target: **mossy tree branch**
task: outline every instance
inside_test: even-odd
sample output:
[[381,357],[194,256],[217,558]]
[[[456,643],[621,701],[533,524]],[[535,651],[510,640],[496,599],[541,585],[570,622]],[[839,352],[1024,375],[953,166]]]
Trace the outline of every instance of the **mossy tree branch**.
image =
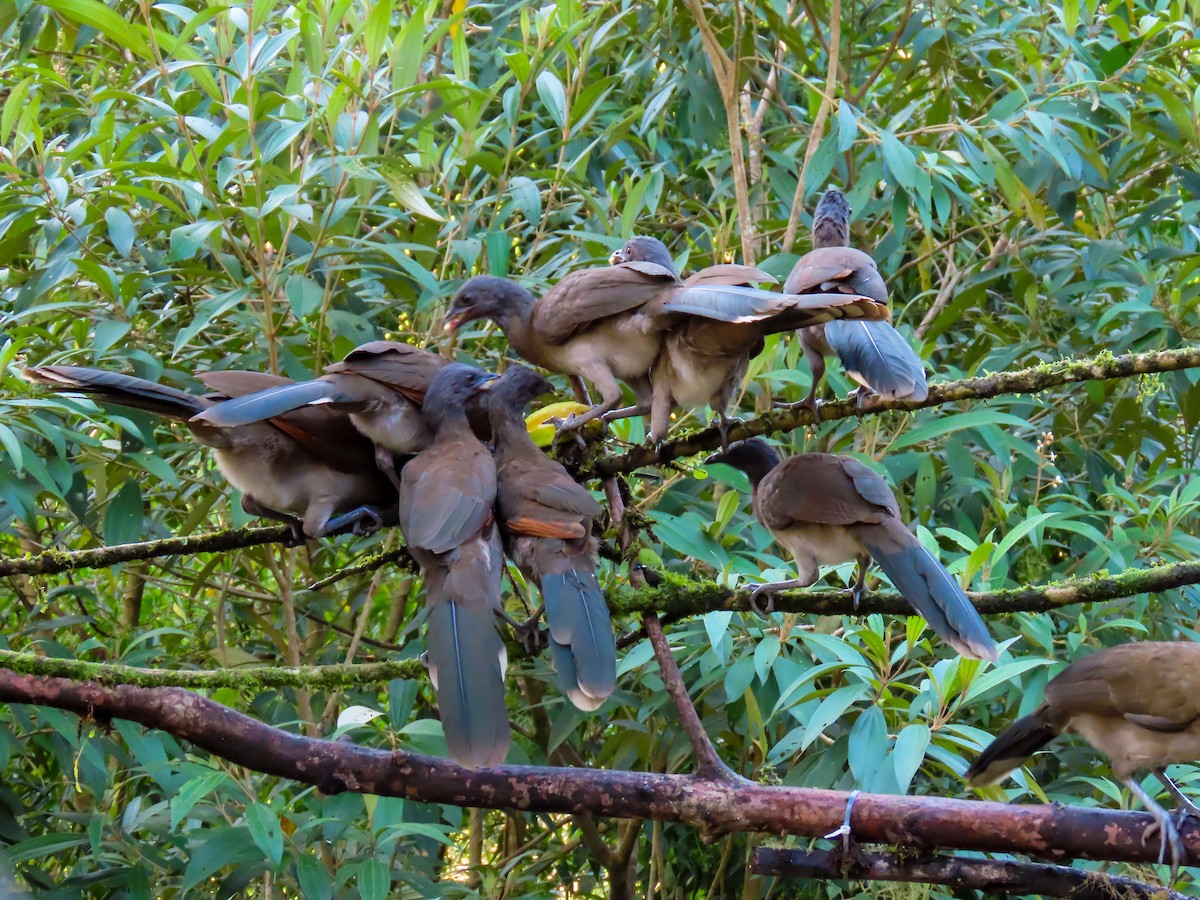
[[[1081,360],[1068,360],[984,376],[932,384],[926,401],[916,402],[872,398],[867,408],[859,410],[852,399],[824,403],[819,410],[821,422],[896,410],[915,410],[949,403],[985,399],[1008,394],[1031,394],[1070,384],[1098,380],[1107,380],[1200,367],[1200,347],[1115,356],[1105,353]],[[717,449],[722,441],[716,428],[707,428],[685,434],[656,448],[639,447],[618,455],[597,455],[580,469],[580,476],[604,478]],[[790,431],[816,423],[808,408],[798,403],[762,415],[732,427],[729,434],[731,440]]]

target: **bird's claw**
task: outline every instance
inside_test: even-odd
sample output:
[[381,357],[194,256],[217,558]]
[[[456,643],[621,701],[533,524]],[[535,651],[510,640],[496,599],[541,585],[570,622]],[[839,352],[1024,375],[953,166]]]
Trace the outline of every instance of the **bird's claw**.
[[583,423],[578,422],[574,413],[570,413],[565,420],[559,417],[550,417],[546,421],[556,427],[553,443],[556,444],[565,434],[573,437],[579,446],[586,449],[586,442],[578,431]]
[[292,547],[296,547],[304,545],[306,541],[306,535],[303,528],[303,523],[297,519],[292,519],[287,522],[290,534],[285,546]]
[[[1170,848],[1170,859],[1171,871],[1170,880],[1173,884],[1184,859],[1184,850],[1182,840],[1172,815],[1168,814],[1165,818],[1156,820],[1144,830],[1142,837],[1143,847],[1157,833],[1161,834],[1159,852],[1157,861],[1160,865],[1166,862],[1168,847]],[[1186,813],[1184,819],[1191,813]]]
[[[774,613],[774,591],[770,585],[765,584],[757,587],[750,593],[748,600],[750,607],[756,614],[762,618],[767,618]],[[762,596],[766,596],[766,602],[765,606],[760,606],[759,601]]]
[[364,507],[361,518],[354,522],[352,529],[352,533],[358,536],[367,536],[378,532],[383,526],[383,520],[378,511]]

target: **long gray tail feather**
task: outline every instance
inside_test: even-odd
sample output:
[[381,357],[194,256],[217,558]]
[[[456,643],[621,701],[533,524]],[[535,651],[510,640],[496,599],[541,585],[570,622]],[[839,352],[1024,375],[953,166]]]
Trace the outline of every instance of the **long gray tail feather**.
[[[614,691],[616,678],[616,646],[607,604],[594,573],[584,570],[542,576],[541,590],[552,641],[569,649],[573,664],[574,681],[580,691],[594,700],[602,701]],[[560,680],[565,681],[564,672],[559,668]],[[569,697],[572,691],[565,689]]]
[[511,741],[504,682],[506,655],[492,609],[487,604],[467,605],[455,600],[431,600],[428,621],[428,661],[438,700],[438,706],[449,751],[460,764],[472,768],[500,764],[507,754]]
[[78,392],[97,400],[141,410],[173,419],[186,420],[204,409],[203,400],[187,392],[130,375],[85,367],[67,366],[46,366],[24,369],[27,380],[46,385],[56,392]]
[[573,705],[584,711],[593,711],[601,706],[606,698],[595,698],[586,693],[580,688],[573,655],[570,647],[559,643],[551,638],[549,644],[552,661],[555,668],[560,689]]
[[863,321],[837,320],[825,324],[825,338],[847,370],[859,373],[875,392],[885,397],[924,401],[928,395],[928,387],[924,364],[906,340],[887,321]]
[[213,405],[193,418],[221,427],[231,427],[249,424],[277,417],[315,402],[336,399],[338,392],[327,382],[317,380],[285,385],[260,391]]
[[1053,739],[1059,732],[1048,723],[1048,707],[1044,705],[1033,713],[1016,721],[998,736],[981,753],[966,772],[965,777],[969,783],[979,786],[991,784],[999,781],[1012,770],[1020,766],[1026,759]]
[[864,544],[876,562],[900,592],[938,635],[964,656],[996,661],[998,650],[981,616],[954,579],[911,533],[897,522],[890,527],[882,525],[861,529],[860,534]]

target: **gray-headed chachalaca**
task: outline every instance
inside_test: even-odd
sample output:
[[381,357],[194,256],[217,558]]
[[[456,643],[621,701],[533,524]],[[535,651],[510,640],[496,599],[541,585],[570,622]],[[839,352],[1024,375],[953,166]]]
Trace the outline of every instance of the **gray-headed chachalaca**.
[[[848,375],[868,390],[884,397],[922,401],[929,395],[924,364],[889,321],[833,321],[802,330],[801,339],[812,374],[812,388],[804,401],[818,417],[817,387],[825,372],[825,357],[837,355]],[[869,255],[850,246],[849,221],[852,210],[841,191],[828,190],[818,205],[813,220],[813,249],[798,260],[784,285],[784,292],[802,294],[812,291],[824,293],[842,291],[855,295],[865,295],[884,305],[888,303],[887,288],[874,261]],[[865,396],[861,388],[857,395],[860,407]]]
[[577,708],[595,710],[615,690],[616,646],[607,605],[596,576],[597,542],[592,533],[592,520],[602,512],[599,503],[556,462],[547,457],[528,435],[523,414],[525,406],[552,389],[548,381],[528,368],[514,364],[487,393],[487,404],[495,446],[494,451],[497,479],[497,512],[506,550],[525,576],[540,588],[550,634],[550,644],[561,687]]
[[1130,643],[1102,649],[1066,667],[1045,686],[1043,703],[1032,713],[1014,722],[981,753],[965,774],[970,783],[979,786],[998,782],[1061,733],[1077,733],[1110,760],[1113,773],[1155,818],[1162,836],[1161,860],[1169,848],[1174,870],[1183,860],[1182,844],[1175,821],[1142,787],[1134,774],[1142,769],[1152,771],[1177,802],[1176,816],[1200,816],[1200,810],[1164,772],[1167,765],[1200,761],[1200,645],[1190,642],[1145,642]]
[[[711,405],[724,447],[728,445],[729,407],[747,371],[750,359],[763,349],[766,323],[729,322],[689,316],[684,322],[666,332],[659,355],[651,370],[652,394],[650,408],[638,405],[612,411],[605,416],[606,420],[650,412],[649,441],[657,443],[665,439],[672,409],[676,403],[688,409]],[[638,236],[631,239],[609,259],[613,265],[635,262],[654,264],[668,271],[679,281],[674,261],[664,244],[654,237]],[[774,277],[756,267],[737,265],[715,265],[697,272],[681,283],[689,285],[708,284],[750,285],[775,282]],[[819,316],[852,315],[863,311],[857,305],[803,310],[810,317],[805,324],[812,324]]]
[[621,397],[619,379],[631,385],[639,408],[650,408],[652,401],[650,374],[661,349],[664,332],[695,316],[723,322],[754,322],[777,315],[781,310],[856,305],[862,314],[879,315],[875,302],[841,292],[794,297],[750,287],[718,283],[682,284],[672,269],[655,262],[631,261],[608,267],[591,268],[570,273],[538,300],[516,282],[492,276],[478,276],[469,280],[456,294],[446,317],[446,329],[452,332],[466,322],[488,318],[500,326],[513,349],[525,360],[555,372],[590,381],[601,393],[601,401],[580,416],[570,416],[562,428],[575,428],[616,408]]
[[401,342],[374,341],[358,346],[340,362],[324,367],[325,374],[314,380],[277,386],[209,407],[195,417],[195,421],[223,427],[240,426],[275,417],[306,406],[325,405],[348,415],[356,428],[374,443],[378,467],[398,486],[394,457],[417,453],[429,444],[431,434],[421,414],[421,405],[434,377],[449,361],[438,355]]
[[492,455],[472,432],[465,406],[497,377],[463,364],[449,364],[437,374],[421,408],[434,437],[430,445],[402,468],[399,504],[400,525],[409,550],[424,575],[428,627],[427,660],[448,747],[459,764],[475,767],[499,764],[511,744],[504,683],[507,653],[496,625],[501,603],[503,549],[495,521],[496,471]]
[[62,393],[80,393],[99,401],[137,409],[185,423],[198,442],[213,449],[216,464],[226,479],[242,493],[242,506],[249,514],[287,521],[296,533],[296,540],[319,537],[352,527],[360,531],[379,527],[386,515],[380,512],[395,509],[396,489],[375,469],[372,445],[355,430],[346,416],[329,409],[302,409],[263,422],[228,429],[190,420],[221,400],[289,383],[287,379],[263,373],[238,371],[209,372],[196,377],[215,392],[202,397],[129,375],[84,367],[52,365],[24,369],[25,378]]
[[861,462],[845,456],[821,453],[800,454],[783,461],[774,448],[758,438],[734,443],[729,450],[711,455],[707,463],[725,463],[746,472],[753,486],[753,509],[758,519],[795,559],[799,577],[788,581],[758,585],[751,600],[783,590],[811,586],[819,576],[819,566],[858,560],[859,570],[853,593],[856,606],[862,593],[869,560],[874,559],[904,597],[943,639],[964,656],[996,660],[998,652],[981,617],[954,579],[901,522],[895,497],[884,479]]

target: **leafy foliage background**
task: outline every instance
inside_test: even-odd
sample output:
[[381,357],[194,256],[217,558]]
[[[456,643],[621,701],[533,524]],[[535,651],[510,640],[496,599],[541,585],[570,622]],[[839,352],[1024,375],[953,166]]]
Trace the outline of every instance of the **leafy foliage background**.
[[[459,282],[482,270],[545,286],[572,268],[598,264],[635,230],[660,235],[689,267],[749,254],[782,279],[805,241],[780,249],[802,167],[805,211],[828,182],[849,188],[857,244],[871,249],[889,280],[898,320],[941,379],[1085,355],[1182,346],[1197,339],[1200,196],[1196,2],[839,3],[840,51],[827,127],[814,137],[829,60],[830,10],[823,2],[481,4],[350,0],[156,3],[128,0],[17,0],[0,8],[0,445],[0,546],[5,554],[109,544],[245,524],[239,505],[186,433],[138,414],[30,392],[19,365],[50,360],[117,368],[193,388],[192,370],[259,367],[299,378],[374,336],[441,342],[436,319]],[[0,710],[0,832],[6,864],[46,896],[600,896],[623,889],[589,849],[604,836],[572,816],[479,814],[356,795],[328,797],[224,764],[123,722],[106,731],[49,709]],[[1195,589],[1045,615],[1014,614],[992,624],[1009,648],[995,668],[956,660],[914,622],[709,614],[671,629],[690,690],[723,757],[746,775],[789,784],[966,796],[957,775],[994,730],[1032,707],[1059,664],[1103,643],[1197,635]],[[786,447],[858,453],[885,471],[924,541],[973,589],[1003,587],[1197,556],[1199,387],[1188,371],[1037,396],[851,420],[780,438]],[[380,571],[317,593],[304,585],[397,538],[387,534],[288,551],[273,547],[38,579],[12,577],[0,589],[6,646],[60,656],[173,668],[336,662],[419,655],[419,585],[402,572]],[[644,641],[625,653],[618,694],[593,716],[567,706],[538,660],[510,671],[517,760],[685,770],[690,757]],[[749,582],[790,566],[748,513],[746,481],[723,469],[634,479],[636,500],[657,522],[642,559],[679,575]],[[855,887],[777,883],[749,877],[744,836],[705,845],[684,828],[647,824],[633,848],[631,879],[657,896],[843,895]],[[271,722],[330,735],[339,708],[362,703],[387,714],[351,734],[358,741],[436,752],[443,749],[427,683],[395,681],[377,693],[217,692],[216,697]],[[1066,741],[989,797],[1117,805],[1122,795],[1089,750]],[[797,342],[777,338],[755,364],[740,405],[746,414],[804,394],[808,377]],[[468,333],[456,353],[494,368],[508,352],[489,328]],[[707,26],[736,58],[732,93],[722,93],[700,35]],[[730,123],[749,163],[745,177],[732,163]],[[738,229],[738,178],[755,232]],[[619,439],[641,441],[640,422],[617,426]]]

